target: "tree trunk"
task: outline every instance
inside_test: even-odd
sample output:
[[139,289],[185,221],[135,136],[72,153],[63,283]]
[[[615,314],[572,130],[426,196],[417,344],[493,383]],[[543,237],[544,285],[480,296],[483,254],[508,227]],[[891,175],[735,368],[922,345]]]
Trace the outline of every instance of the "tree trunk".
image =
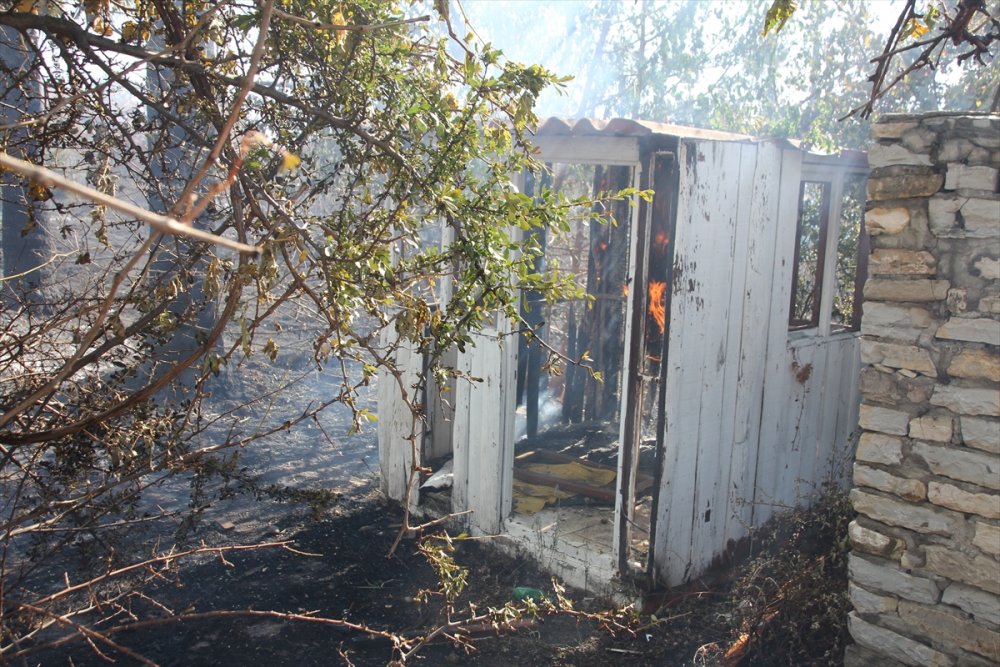
[[[8,307],[16,303],[37,302],[40,298],[39,289],[43,283],[46,272],[41,267],[50,255],[50,247],[43,228],[41,207],[29,200],[29,191],[23,179],[12,174],[3,174],[2,179],[2,208],[0,213],[2,265],[4,304]],[[0,123],[10,126],[42,111],[41,87],[32,69],[35,55],[21,33],[6,27],[0,27],[0,109]],[[5,138],[5,149],[14,156],[37,161],[37,143],[33,140],[30,128],[17,128],[7,131]]]

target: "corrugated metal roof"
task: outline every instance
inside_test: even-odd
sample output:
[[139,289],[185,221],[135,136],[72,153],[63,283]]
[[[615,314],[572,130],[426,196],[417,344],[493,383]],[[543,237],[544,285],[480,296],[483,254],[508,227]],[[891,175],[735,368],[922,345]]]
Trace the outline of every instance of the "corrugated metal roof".
[[685,138],[698,138],[714,140],[743,141],[752,140],[752,136],[656,122],[618,118],[610,120],[592,119],[573,119],[558,117],[551,117],[544,120],[535,131],[535,135],[546,136],[562,135],[589,136],[637,136],[664,135]]
[[[802,150],[801,141],[775,138],[761,138],[743,134],[650,121],[617,118],[609,120],[597,119],[575,119],[559,117],[550,117],[543,120],[534,132],[534,136],[569,136],[640,137],[658,135],[675,137],[721,141],[767,142],[776,143]],[[808,151],[803,151],[810,154],[833,157],[854,163],[866,163],[866,153],[854,150],[844,150],[838,154],[832,155]]]

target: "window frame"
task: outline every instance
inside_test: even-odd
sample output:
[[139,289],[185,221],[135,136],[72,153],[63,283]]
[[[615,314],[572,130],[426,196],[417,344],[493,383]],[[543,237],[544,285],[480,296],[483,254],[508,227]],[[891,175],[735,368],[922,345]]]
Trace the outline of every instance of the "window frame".
[[[832,179],[818,179],[806,178],[804,173],[800,181],[797,213],[792,275],[792,286],[790,292],[790,305],[788,322],[790,331],[813,329],[820,325],[825,282],[826,250],[829,233],[833,184]],[[798,286],[802,264],[801,259],[803,228],[803,207],[807,186],[811,184],[822,185],[819,215],[819,235],[817,241],[817,255],[813,277],[816,293],[813,297],[808,320],[796,320],[795,315],[798,304]]]
[[[857,252],[857,263],[854,276],[852,317],[849,323],[834,325],[832,316],[836,286],[840,237],[846,181],[851,178],[867,178],[869,170],[856,164],[838,165],[805,163],[802,167],[797,205],[792,274],[787,325],[790,334],[827,336],[832,333],[855,332],[860,329],[862,292],[867,273],[867,259],[869,243],[863,212],[861,216]],[[808,322],[794,321],[796,294],[800,265],[803,197],[807,183],[823,183],[825,204],[821,212],[816,273],[814,279],[819,287],[819,293],[813,304],[811,317]]]

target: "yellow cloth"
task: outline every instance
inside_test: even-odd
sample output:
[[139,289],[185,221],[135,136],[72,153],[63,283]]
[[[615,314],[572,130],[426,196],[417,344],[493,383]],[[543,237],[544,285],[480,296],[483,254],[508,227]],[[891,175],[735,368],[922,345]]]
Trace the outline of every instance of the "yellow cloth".
[[532,514],[537,513],[547,504],[553,504],[556,500],[572,497],[572,493],[559,490],[551,486],[538,484],[533,484],[517,479],[513,479],[513,492],[514,510],[519,513]]
[[605,486],[614,480],[616,476],[616,471],[591,466],[579,461],[575,461],[568,463],[556,464],[534,463],[524,466],[528,470],[569,480],[597,486]]
[[[592,467],[577,461],[560,464],[535,463],[524,466],[527,470],[596,486],[604,486],[615,480],[616,471]],[[546,504],[554,504],[557,500],[571,497],[575,494],[548,485],[528,483],[514,478],[513,483],[513,496],[514,510],[519,513],[530,514],[538,513]]]

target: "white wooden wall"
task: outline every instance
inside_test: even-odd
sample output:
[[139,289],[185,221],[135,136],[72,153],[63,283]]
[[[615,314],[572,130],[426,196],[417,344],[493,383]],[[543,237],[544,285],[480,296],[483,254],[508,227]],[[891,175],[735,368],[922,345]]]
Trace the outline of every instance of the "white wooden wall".
[[[378,378],[378,436],[381,491],[388,497],[401,502],[405,498],[413,459],[413,450],[409,438],[414,427],[411,411],[403,397],[403,392],[412,399],[414,392],[413,386],[417,381],[423,366],[422,356],[408,346],[401,346],[396,350],[395,360],[397,368],[401,371],[401,383],[392,375],[385,370],[380,370]],[[417,423],[416,450],[419,464],[422,425]],[[393,332],[383,331],[383,347],[388,347]],[[415,485],[410,497],[411,508],[416,506],[417,496]]]
[[[472,511],[465,522],[477,533],[498,534],[512,506],[511,485],[513,470],[517,337],[509,334],[509,324],[499,323],[507,334],[499,335],[499,326],[489,326],[473,336],[473,344],[467,346],[466,351],[449,353],[446,363],[452,363],[465,376],[454,381],[451,393],[444,396],[450,405],[447,415],[441,415],[443,404],[431,390],[432,401],[427,407],[432,428],[438,435],[431,444],[423,441],[423,422],[416,423],[415,449],[418,466],[430,458],[451,454],[453,458],[452,508],[454,512]],[[423,356],[404,344],[396,350],[395,363],[402,376],[402,384],[384,370],[380,371],[378,383],[378,431],[381,483],[381,491],[396,501],[404,500],[414,457],[409,437],[413,428],[411,412],[402,399],[401,384],[409,396],[415,396],[413,387],[424,367]],[[410,495],[410,508],[417,508],[419,482],[415,480]],[[382,344],[388,346],[388,333]],[[474,383],[464,378],[478,378]]]
[[[672,301],[669,326],[664,466],[657,508],[654,575],[662,584],[677,585],[703,572],[727,546],[783,508],[798,506],[830,472],[830,462],[846,462],[857,421],[859,349],[856,333],[823,334],[787,331],[802,153],[785,145],[680,139],[678,153],[680,169]],[[468,526],[477,533],[499,533],[510,510],[517,336],[496,335],[509,325],[502,323],[475,336],[475,344],[455,356],[456,368],[482,382],[457,381],[449,399],[455,410],[449,423],[454,462],[453,511],[472,510]],[[411,463],[410,415],[391,376],[379,378],[379,435],[383,490],[390,498],[403,499]],[[403,385],[408,388],[422,369],[423,360],[411,350],[400,348],[396,363],[407,370]],[[447,430],[449,422],[435,419],[434,430]]]
[[478,383],[459,378],[455,386],[453,428],[454,482],[452,492],[452,508],[454,512],[473,510],[468,520],[470,528],[479,533],[494,534],[501,532],[503,520],[510,512],[514,449],[514,401],[516,397],[516,355],[518,339],[515,335],[497,336],[497,328],[489,328],[473,336],[474,346],[467,346],[465,353],[458,353],[456,367],[469,377],[480,378]]
[[853,334],[790,340],[787,327],[802,153],[776,145],[682,140],[679,149],[680,179],[668,352],[664,469],[657,511],[654,573],[666,585],[677,585],[704,571],[718,554],[772,514],[776,506],[796,506],[827,471],[826,464],[836,446],[845,444],[857,418],[858,341]]

